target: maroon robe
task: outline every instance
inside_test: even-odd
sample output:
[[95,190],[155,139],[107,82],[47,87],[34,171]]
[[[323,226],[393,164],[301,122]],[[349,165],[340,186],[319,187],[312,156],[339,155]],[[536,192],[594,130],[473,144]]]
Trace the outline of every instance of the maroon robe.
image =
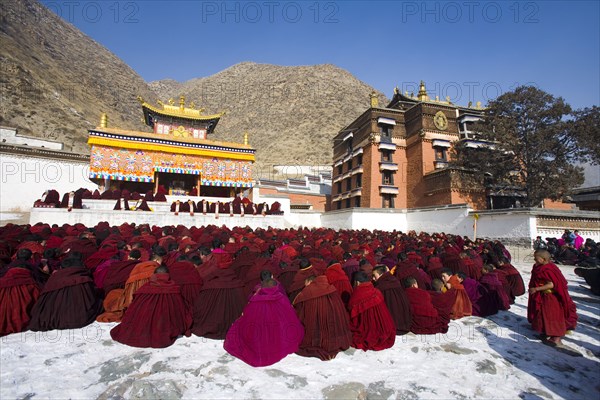
[[520,273],[512,264],[505,263],[497,268],[502,271],[510,288],[508,292],[510,303],[513,304],[516,297],[522,295],[526,292],[524,282],[522,277]]
[[219,269],[208,275],[203,275],[210,279],[203,278],[204,283],[194,303],[193,310],[193,322],[192,331],[195,335],[215,339],[224,339],[228,330],[235,320],[240,316],[247,301],[247,297],[244,294],[243,283],[236,277],[234,271],[226,268],[224,269]]
[[336,288],[341,297],[343,302],[347,305],[350,298],[352,294],[353,290],[352,286],[346,274],[339,263],[336,263],[329,266],[325,272],[328,282]]
[[375,288],[381,291],[383,295],[386,304],[394,321],[396,328],[396,335],[404,335],[410,331],[412,317],[411,312],[410,304],[404,289],[399,281],[388,271],[379,277],[379,278],[374,284]]
[[260,288],[256,294],[252,296],[244,309],[241,317],[235,321],[227,333],[223,347],[227,352],[254,367],[269,366],[279,361],[288,355],[297,352],[304,335],[304,329],[288,299],[278,287]]
[[102,303],[98,297],[90,270],[84,267],[71,267],[58,270],[50,277],[32,310],[29,329],[33,331],[45,331],[57,329],[75,329],[85,327],[94,321],[101,309]]
[[190,336],[190,328],[192,321],[191,312],[181,294],[179,285],[172,281],[167,273],[157,273],[152,276],[148,282],[137,290],[131,303],[124,313],[121,323],[110,331],[111,337],[118,342],[135,347],[142,347],[163,348],[172,345],[180,334]]
[[405,292],[409,300],[411,307],[412,318],[411,331],[416,334],[427,334],[446,333],[448,330],[448,321],[445,321],[439,314],[437,310],[433,305],[431,295],[427,291],[417,288],[410,287],[405,289]]
[[508,296],[497,276],[496,272],[490,272],[482,275],[480,282],[486,289],[486,293],[482,298],[480,305],[481,311],[484,316],[496,314],[500,310],[508,310],[510,307],[510,301]]
[[297,314],[305,329],[305,334],[297,354],[307,357],[316,357],[322,360],[328,360],[334,358],[338,352],[348,349],[352,341],[352,334],[349,327],[349,318],[342,301],[335,287],[329,284],[325,276],[319,276],[301,291],[295,299],[293,304]]
[[529,288],[542,286],[549,282],[553,282],[554,288],[547,291],[530,294],[527,309],[528,321],[531,323],[534,330],[549,336],[558,337],[564,336],[567,330],[575,329],[578,317],[576,311],[575,304],[568,293],[567,282],[559,268],[554,263],[550,263],[543,265],[535,265],[533,266]]
[[351,281],[355,272],[359,271],[360,268],[359,261],[354,258],[349,258],[351,259],[346,260],[343,265],[342,267],[349,279]]
[[350,313],[350,328],[352,332],[352,346],[365,351],[370,350],[378,351],[392,347],[395,343],[396,329],[393,319],[385,303],[382,293],[376,289],[371,282],[364,282],[355,287],[348,304],[348,308]]
[[103,286],[105,293],[109,293],[111,290],[115,289],[124,288],[127,280],[130,274],[133,269],[141,260],[124,260],[122,261],[118,261],[110,265],[104,277]]
[[305,285],[304,283],[306,279],[312,275],[319,275],[315,268],[312,265],[307,268],[297,270],[291,283],[288,289],[287,289],[290,301],[294,301],[295,297],[304,289]]
[[438,314],[443,321],[447,324],[450,322],[452,314],[452,310],[456,301],[457,293],[456,289],[452,288],[444,292],[430,291],[431,301],[434,307],[438,312]]
[[182,295],[191,310],[194,303],[200,292],[203,285],[203,281],[195,267],[194,264],[188,261],[177,261],[169,266],[169,274],[171,279],[180,286]]
[[31,273],[28,269],[15,267],[10,269],[0,280],[0,336],[6,335],[19,332],[26,330],[30,319],[31,311],[40,294],[40,290],[37,284],[33,279]]

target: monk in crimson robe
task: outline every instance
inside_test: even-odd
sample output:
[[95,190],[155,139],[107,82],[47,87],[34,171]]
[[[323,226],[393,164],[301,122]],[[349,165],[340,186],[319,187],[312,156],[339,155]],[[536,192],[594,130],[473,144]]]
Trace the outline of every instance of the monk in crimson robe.
[[134,267],[140,262],[141,253],[139,249],[134,249],[129,252],[126,260],[116,262],[110,265],[104,279],[103,286],[105,293],[108,293],[114,289],[123,289],[130,274]]
[[32,308],[40,295],[40,290],[37,284],[34,280],[30,271],[24,267],[12,267],[0,280],[0,336],[6,335],[19,332],[26,330],[30,319]]
[[377,290],[369,280],[368,276],[365,272],[361,271],[355,274],[355,287],[348,304],[348,308],[350,313],[350,327],[352,334],[352,346],[365,351],[370,350],[383,350],[391,347],[395,344],[396,328],[394,322],[390,313],[386,306],[384,298],[381,292]]
[[445,321],[439,314],[437,310],[433,305],[431,295],[426,291],[418,288],[416,278],[410,277],[405,279],[404,283],[405,291],[411,305],[412,320],[411,327],[411,332],[418,334],[427,334],[446,333],[448,330],[448,321]]
[[91,271],[82,265],[81,259],[72,256],[62,260],[62,268],[51,275],[32,310],[29,329],[33,331],[45,331],[57,329],[72,329],[81,328],[93,322],[100,311],[102,304],[97,294],[97,290],[93,282]]
[[[126,308],[130,305],[134,294],[138,289],[149,281],[155,269],[159,267],[162,261],[161,256],[153,253],[152,260],[136,264],[126,281],[124,289],[114,289],[109,292],[103,302],[105,312],[97,317],[98,322],[116,322],[120,321]],[[160,248],[164,254],[164,249]]]
[[224,343],[224,348],[227,352],[254,367],[269,366],[279,361],[288,355],[297,352],[304,335],[304,329],[287,297],[281,290],[275,280],[267,279],[262,282],[261,287],[250,299],[241,316],[233,323],[226,336]]
[[191,261],[187,261],[186,256],[181,256],[179,260],[173,263],[169,268],[169,274],[171,279],[180,286],[182,295],[184,299],[189,306],[191,310],[195,301],[198,296],[203,285],[203,281],[198,272],[195,265]]
[[557,346],[562,344],[561,337],[565,335],[567,330],[575,329],[577,318],[575,305],[568,292],[567,282],[559,268],[551,262],[550,253],[546,250],[539,250],[534,253],[535,263],[532,270],[531,279],[529,283],[529,299],[527,311],[528,321],[532,324],[532,328],[544,336],[544,340],[549,344]]
[[402,285],[389,271],[388,267],[384,265],[377,265],[373,270],[374,287],[382,292],[386,304],[394,321],[396,328],[396,335],[404,335],[410,331],[412,317],[411,312],[410,304]]
[[442,277],[447,290],[456,290],[456,298],[451,313],[451,319],[459,319],[463,317],[472,315],[472,304],[463,286],[456,275],[452,273],[450,269],[443,268],[442,273]]
[[485,309],[482,313],[482,305],[485,301],[484,297],[486,296],[487,292],[486,288],[474,279],[469,277],[463,272],[458,272],[457,276],[460,282],[463,286],[471,302],[472,306],[472,315],[484,317],[486,312]]
[[142,347],[163,348],[172,345],[179,335],[190,336],[190,328],[192,321],[191,312],[181,294],[180,287],[169,278],[168,269],[161,265],[155,271],[148,282],[137,290],[133,299],[123,316],[122,322],[110,331],[111,337],[118,342],[135,347]]
[[306,286],[296,297],[293,303],[296,313],[304,326],[305,334],[297,353],[302,356],[319,358],[323,360],[334,359],[338,352],[348,349],[352,342],[352,334],[349,327],[349,316],[335,287],[329,284],[326,276],[317,276],[311,275],[305,281]]
[[492,265],[487,264],[482,267],[482,275],[480,279],[480,284],[486,288],[486,293],[483,297],[481,304],[483,314],[488,315],[496,314],[500,310],[508,310],[510,307],[510,300],[501,282],[499,281]]
[[328,282],[336,288],[340,294],[343,302],[347,305],[350,298],[353,290],[349,280],[340,263],[332,261],[325,272]]
[[515,298],[524,294],[525,292],[525,287],[523,279],[520,273],[505,257],[501,257],[498,262],[497,272],[503,272],[507,282],[509,286],[508,294],[509,296],[510,304],[514,304]]
[[434,279],[432,282],[432,289],[429,293],[431,297],[432,304],[437,311],[441,319],[447,324],[451,321],[452,312],[456,299],[457,293],[455,289],[447,289],[442,281],[438,279]]
[[299,268],[295,274],[293,279],[287,290],[289,297],[290,301],[294,301],[295,297],[303,290],[306,285],[305,284],[307,278],[313,275],[319,275],[314,266],[310,262],[307,258],[301,258],[299,261]]
[[350,280],[352,279],[353,274],[359,270],[360,268],[359,261],[355,258],[353,257],[351,253],[347,252],[343,254],[343,258],[344,262],[342,266],[342,268],[345,272]]

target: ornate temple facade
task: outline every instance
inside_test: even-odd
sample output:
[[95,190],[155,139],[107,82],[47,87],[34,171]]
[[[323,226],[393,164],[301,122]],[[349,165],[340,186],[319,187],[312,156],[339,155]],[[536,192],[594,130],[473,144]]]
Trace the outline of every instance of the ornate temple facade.
[[422,81],[418,95],[402,93],[395,89],[393,98],[387,106],[380,108],[376,95],[371,95],[371,107],[335,136],[333,146],[332,211],[356,207],[401,209],[466,203],[478,210],[486,207],[486,191],[471,191],[461,189],[458,177],[459,171],[448,167],[449,149],[454,141],[465,140],[469,146],[480,146],[475,134],[469,129],[472,124],[482,118],[483,110],[480,103],[464,107],[453,104],[450,100],[430,99]]
[[247,133],[244,137],[244,143],[236,143],[217,141],[211,138],[217,124],[224,113],[205,115],[202,109],[197,109],[193,103],[186,106],[183,95],[177,106],[172,99],[166,104],[158,101],[158,106],[151,105],[139,97],[143,112],[145,124],[152,128],[152,132],[130,131],[108,127],[108,118],[104,113],[99,128],[89,130],[88,143],[91,147],[90,164],[90,179],[107,189],[111,187],[144,193],[150,190],[156,191],[161,184],[169,195],[197,195],[219,197],[232,197],[241,191],[252,187],[252,165],[255,160],[255,150],[248,145]]

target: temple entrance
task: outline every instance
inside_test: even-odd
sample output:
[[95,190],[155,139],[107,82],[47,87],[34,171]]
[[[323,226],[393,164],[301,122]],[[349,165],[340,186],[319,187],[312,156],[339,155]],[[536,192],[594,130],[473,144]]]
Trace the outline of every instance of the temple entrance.
[[207,186],[202,186],[200,192],[201,196],[212,197],[231,197],[235,196],[233,189],[229,187]]
[[178,195],[182,196],[191,194],[192,189],[198,185],[198,181],[199,175],[157,172],[155,176],[155,183],[157,180],[158,185],[162,185],[167,191],[167,195]]

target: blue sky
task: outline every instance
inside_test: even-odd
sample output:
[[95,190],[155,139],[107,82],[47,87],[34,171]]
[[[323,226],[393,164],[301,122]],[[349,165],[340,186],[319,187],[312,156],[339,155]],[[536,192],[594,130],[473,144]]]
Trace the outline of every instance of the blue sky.
[[430,95],[449,96],[454,102],[465,105],[470,101],[486,101],[521,84],[529,83],[555,95],[564,97],[575,108],[600,104],[600,10],[598,1],[445,1],[433,2],[411,1],[249,1],[233,2],[211,1],[42,1],[53,11],[117,55],[148,81],[170,78],[180,81],[211,75],[237,63],[247,61],[285,65],[335,64],[391,97],[395,86],[410,92],[421,79],[426,82]]

